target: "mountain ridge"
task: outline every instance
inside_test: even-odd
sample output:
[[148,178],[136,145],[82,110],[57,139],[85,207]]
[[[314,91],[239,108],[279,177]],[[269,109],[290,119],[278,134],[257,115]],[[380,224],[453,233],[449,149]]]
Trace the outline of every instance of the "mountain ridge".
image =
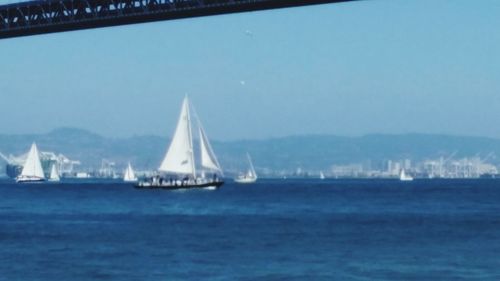
[[[298,168],[309,170],[327,169],[333,165],[361,164],[373,167],[382,167],[387,160],[395,160],[410,159],[414,162],[432,158],[445,157],[455,154],[456,158],[477,156],[484,157],[489,154],[500,155],[500,140],[491,137],[461,136],[438,134],[429,134],[409,133],[407,134],[369,134],[362,136],[345,136],[314,134],[258,139],[222,141],[212,141],[212,145],[222,165],[226,170],[235,171],[247,168],[245,153],[250,153],[257,169],[263,171],[292,171]],[[130,161],[139,169],[156,169],[165,153],[169,142],[169,138],[151,135],[147,136],[134,136],[122,138],[108,138],[83,129],[64,127],[42,134],[24,134],[14,135],[0,134],[0,151],[5,155],[18,155],[26,152],[33,141],[37,143],[41,151],[52,151],[63,154],[73,160],[81,160],[82,168],[97,169],[100,165],[103,158],[117,163],[120,168]],[[490,157],[490,161],[496,164],[500,163],[496,157]]]

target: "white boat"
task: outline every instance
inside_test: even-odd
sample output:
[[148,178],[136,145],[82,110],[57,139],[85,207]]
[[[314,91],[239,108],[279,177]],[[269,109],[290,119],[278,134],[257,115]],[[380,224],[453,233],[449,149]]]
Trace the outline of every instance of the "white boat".
[[[182,104],[179,118],[174,135],[166,154],[158,170],[159,174],[151,178],[138,182],[134,187],[141,188],[155,188],[176,189],[199,188],[215,189],[219,187],[224,183],[221,178],[223,175],[222,170],[212,149],[205,132],[198,118],[197,119],[198,130],[201,168],[198,176],[196,167],[193,143],[192,129],[189,99],[185,97]],[[211,176],[205,177],[206,173]]]
[[16,179],[16,182],[20,183],[39,182],[45,181],[45,177],[41,163],[39,153],[37,147],[35,143],[33,143],[29,152],[21,173]]
[[130,163],[129,162],[127,168],[124,173],[123,181],[128,182],[136,182],[138,180],[132,167]]
[[400,174],[400,181],[413,181],[413,177],[410,177],[412,176],[406,174],[404,169],[401,169]]
[[322,171],[320,171],[320,179],[323,180],[325,179],[325,177]]
[[58,172],[57,169],[55,162],[52,166],[50,175],[48,180],[52,182],[58,182],[60,181],[60,177]]
[[246,173],[240,175],[236,178],[234,180],[235,182],[240,183],[252,183],[256,182],[257,178],[257,174],[256,173],[249,154],[247,152],[247,158],[249,162],[250,168]]
[[89,173],[85,172],[77,172],[76,174],[76,178],[81,179],[86,179],[91,177]]

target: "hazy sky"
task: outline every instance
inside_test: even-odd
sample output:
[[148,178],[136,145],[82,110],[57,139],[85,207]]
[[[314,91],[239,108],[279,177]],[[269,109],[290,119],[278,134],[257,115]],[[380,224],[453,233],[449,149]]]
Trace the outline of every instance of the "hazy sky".
[[173,133],[183,96],[188,93],[210,138],[221,140],[270,137],[314,133],[344,135],[361,135],[371,133],[406,133],[411,132],[490,136],[500,139],[500,0],[369,0],[361,2],[325,5],[163,22],[0,40],[0,133],[43,133],[62,126],[78,127],[113,137],[149,134],[169,136]]

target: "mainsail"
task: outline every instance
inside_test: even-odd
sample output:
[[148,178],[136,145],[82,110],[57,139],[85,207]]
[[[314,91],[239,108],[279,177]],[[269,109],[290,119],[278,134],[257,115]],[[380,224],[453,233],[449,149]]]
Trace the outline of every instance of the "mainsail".
[[56,164],[53,164],[52,166],[50,175],[49,180],[52,181],[60,181],[60,177],[58,172],[57,169]]
[[405,171],[405,169],[401,169],[400,174],[400,180],[403,181],[411,181],[413,180],[413,176],[412,178],[411,176],[406,174]]
[[128,163],[128,165],[124,175],[124,181],[136,181],[137,179],[130,163]]
[[168,150],[159,168],[159,171],[183,174],[190,174],[195,176],[195,170],[191,130],[189,107],[189,103],[187,97],[185,97],[176,129]]
[[257,176],[252,162],[249,154],[247,152],[247,157],[249,161],[250,166],[250,170],[248,171],[248,175],[249,177],[253,177],[257,178]]
[[22,171],[20,176],[32,177],[36,177],[41,179],[45,178],[41,163],[39,156],[39,153],[37,147],[35,143],[33,143],[30,150]]

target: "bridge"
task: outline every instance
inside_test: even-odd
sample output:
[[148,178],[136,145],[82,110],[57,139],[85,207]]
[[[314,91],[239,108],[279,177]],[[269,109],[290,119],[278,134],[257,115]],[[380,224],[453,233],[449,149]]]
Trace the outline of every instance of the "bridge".
[[4,5],[0,5],[0,39],[23,36],[112,26],[195,17],[244,12],[291,7],[320,4],[348,2],[357,0],[38,0]]

